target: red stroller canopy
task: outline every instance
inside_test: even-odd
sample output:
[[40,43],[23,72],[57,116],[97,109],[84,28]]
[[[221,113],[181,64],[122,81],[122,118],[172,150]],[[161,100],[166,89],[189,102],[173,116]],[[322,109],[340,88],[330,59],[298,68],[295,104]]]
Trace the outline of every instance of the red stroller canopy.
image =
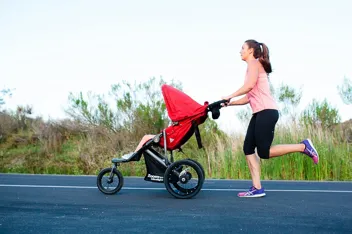
[[202,105],[197,102],[191,98],[191,97],[179,90],[169,85],[165,84],[163,85],[162,86],[162,93],[164,97],[165,102],[169,117],[174,122],[183,120],[184,119],[192,117],[201,113],[206,113],[205,109],[208,107],[206,105]]

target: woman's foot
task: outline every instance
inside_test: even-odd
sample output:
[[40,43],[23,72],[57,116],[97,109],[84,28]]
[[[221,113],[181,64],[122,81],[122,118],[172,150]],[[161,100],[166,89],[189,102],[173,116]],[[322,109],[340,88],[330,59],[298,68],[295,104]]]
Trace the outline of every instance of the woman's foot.
[[302,153],[306,154],[308,156],[313,159],[314,164],[318,164],[319,160],[319,156],[318,153],[310,139],[306,139],[301,142],[301,143],[305,145],[305,148],[303,152]]
[[246,192],[242,192],[238,193],[238,197],[262,197],[266,195],[264,189],[265,188],[257,189],[253,186],[249,189],[250,190]]

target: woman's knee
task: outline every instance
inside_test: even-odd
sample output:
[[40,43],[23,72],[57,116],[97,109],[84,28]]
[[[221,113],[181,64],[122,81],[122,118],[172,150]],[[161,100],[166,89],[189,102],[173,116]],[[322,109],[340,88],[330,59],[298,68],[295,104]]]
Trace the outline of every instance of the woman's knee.
[[259,146],[261,147],[257,147],[257,152],[258,156],[262,159],[269,159],[270,155],[270,145],[269,147],[265,146]]
[[250,155],[255,153],[255,146],[249,142],[247,141],[245,141],[243,147],[243,151],[245,155]]

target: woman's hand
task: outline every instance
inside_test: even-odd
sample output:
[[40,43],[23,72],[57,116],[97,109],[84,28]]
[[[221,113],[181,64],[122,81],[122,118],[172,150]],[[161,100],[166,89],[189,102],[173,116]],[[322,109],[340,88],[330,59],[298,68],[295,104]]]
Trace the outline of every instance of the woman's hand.
[[225,100],[226,100],[226,103],[222,103],[221,106],[224,107],[228,106],[228,105],[230,102],[232,97],[228,96],[223,97],[220,99]]
[[226,100],[226,101],[230,102],[232,98],[231,96],[226,96],[221,98],[222,100]]

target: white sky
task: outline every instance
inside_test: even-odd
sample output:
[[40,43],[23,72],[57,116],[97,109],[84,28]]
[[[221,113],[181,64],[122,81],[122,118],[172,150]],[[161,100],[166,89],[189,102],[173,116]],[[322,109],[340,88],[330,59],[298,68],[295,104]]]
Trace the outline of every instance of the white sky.
[[[352,78],[352,69],[350,57],[352,53],[352,13],[352,1],[328,0],[262,1],[258,0],[246,1],[231,0],[227,1],[184,1],[131,0],[127,1],[84,1],[70,0],[50,1],[0,0],[0,88],[15,88],[12,99],[7,99],[6,107],[14,109],[18,105],[32,105],[36,116],[55,119],[66,117],[63,110],[67,105],[69,92],[81,92],[107,93],[112,85],[124,80],[133,81],[145,81],[153,77],[162,77],[166,80],[174,79],[181,81],[185,92],[199,102],[214,101],[237,90],[243,83],[246,65],[240,58],[239,52],[244,40],[255,39],[268,45],[273,68],[271,80],[277,87],[281,82],[296,88],[303,87],[303,96],[300,109],[304,108],[315,98],[320,101],[326,98],[332,106],[338,108],[343,121],[352,118],[352,107],[344,105],[339,96],[336,87],[342,83],[344,77]],[[234,113],[244,107],[231,107],[221,111],[222,115],[217,121],[224,130],[239,130],[239,124]]]

